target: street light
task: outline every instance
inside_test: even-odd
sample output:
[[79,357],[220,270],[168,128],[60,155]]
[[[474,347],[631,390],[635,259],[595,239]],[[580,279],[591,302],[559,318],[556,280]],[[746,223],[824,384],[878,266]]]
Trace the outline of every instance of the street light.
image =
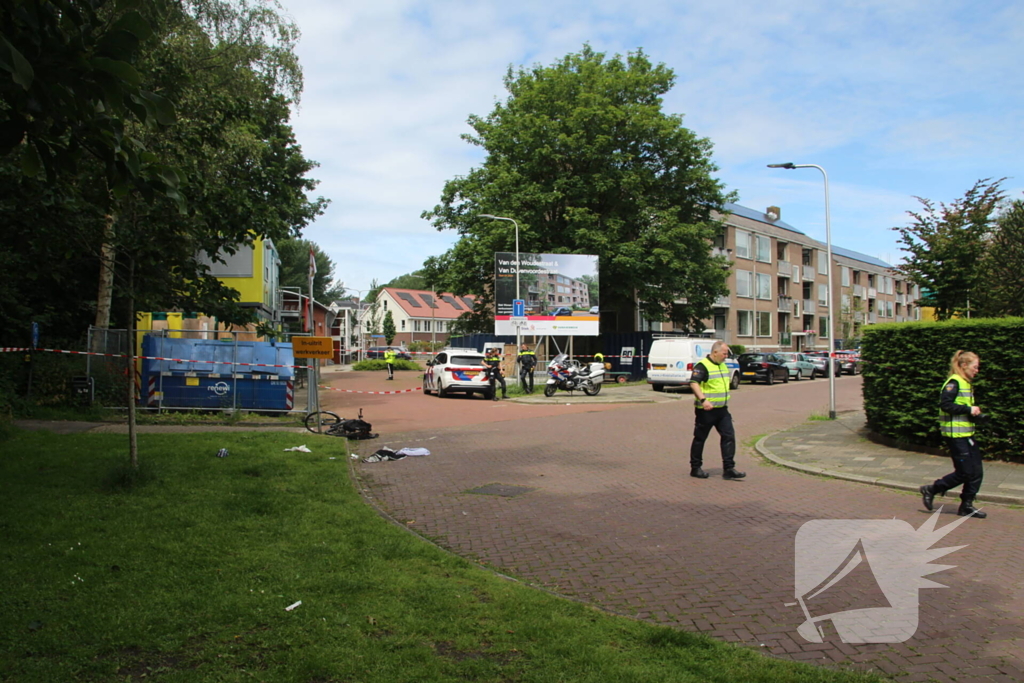
[[[516,270],[516,299],[520,299],[520,263],[519,240],[519,228],[518,224],[514,219],[507,217],[503,217],[490,214],[480,214],[480,217],[496,220],[508,221],[513,223],[515,227],[515,248]],[[516,353],[518,354],[521,344],[521,329],[517,324],[516,329]]]
[[769,164],[768,168],[780,168],[790,170],[805,168],[816,168],[822,173],[824,180],[827,260],[827,289],[828,311],[827,320],[829,336],[829,354],[828,358],[829,376],[829,420],[836,420],[835,381],[835,358],[834,316],[835,301],[833,297],[833,280],[832,245],[831,241],[828,178],[827,173],[823,167],[813,164],[795,164],[791,162],[777,164]]

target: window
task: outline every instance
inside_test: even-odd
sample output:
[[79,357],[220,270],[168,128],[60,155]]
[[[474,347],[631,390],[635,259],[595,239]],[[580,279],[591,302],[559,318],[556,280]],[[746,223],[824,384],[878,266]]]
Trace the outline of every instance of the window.
[[756,274],[757,294],[757,298],[763,300],[771,300],[771,279],[768,274],[758,273]]
[[886,301],[886,316],[892,318],[893,316],[894,310],[892,301]]
[[846,266],[841,267],[841,286],[845,287],[849,287],[851,284],[851,269]]
[[817,251],[818,263],[818,268],[817,270],[819,274],[828,274],[828,265],[826,252],[819,250]]
[[740,258],[751,258],[750,233],[738,230],[735,232],[736,244],[736,256]]
[[441,320],[437,321],[436,322],[436,331],[439,332],[445,332],[446,322],[447,321]]
[[828,298],[828,288],[826,284],[818,284],[818,304],[826,307],[829,305]]
[[828,318],[822,315],[819,319],[819,338],[825,338],[829,336],[828,327]]
[[406,327],[406,321],[407,320],[403,319],[401,321],[401,331],[405,331]]
[[413,320],[413,331],[416,332],[420,332],[421,330],[421,321],[417,320]]
[[772,313],[767,311],[757,311],[757,336],[762,337],[771,337],[771,329]]
[[801,283],[801,277],[802,269],[800,265],[793,265],[793,282],[797,284]]
[[736,270],[736,294],[738,297],[753,298],[753,273],[750,271]]
[[847,312],[851,310],[851,298],[849,294],[841,294],[841,306],[843,310]]
[[752,336],[753,311],[745,310],[737,310],[738,336],[743,336],[747,337]]
[[771,241],[769,237],[761,235],[755,235],[757,252],[756,255],[756,260],[765,263],[771,263],[771,255],[770,253]]

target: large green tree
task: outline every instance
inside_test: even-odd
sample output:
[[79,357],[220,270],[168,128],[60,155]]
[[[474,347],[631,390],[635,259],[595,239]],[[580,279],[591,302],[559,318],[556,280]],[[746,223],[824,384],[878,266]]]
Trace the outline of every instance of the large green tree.
[[1024,201],[1019,199],[1011,202],[998,215],[993,233],[987,241],[984,256],[978,265],[981,276],[980,286],[975,289],[975,294],[972,298],[972,307],[978,315],[986,317],[1024,316]]
[[[223,0],[167,4],[165,12],[151,14],[152,36],[136,45],[132,67],[149,91],[174,104],[182,115],[172,126],[151,126],[134,117],[121,120],[119,125],[140,149],[186,176],[187,209],[165,194],[144,191],[137,183],[115,193],[106,159],[99,154],[65,155],[75,163],[54,164],[50,181],[18,173],[24,162],[18,149],[0,160],[0,222],[9,230],[0,246],[0,261],[26,274],[9,284],[1,308],[6,322],[0,334],[22,341],[29,319],[41,320],[51,332],[62,328],[71,339],[80,336],[98,306],[97,279],[109,275],[115,298],[115,325],[127,324],[129,297],[137,309],[204,311],[230,322],[245,322],[246,312],[233,305],[238,293],[210,277],[198,254],[235,250],[264,235],[279,240],[293,236],[323,210],[325,202],[306,198],[317,183],[306,175],[316,164],[304,158],[289,125],[290,102],[298,97],[302,79],[293,50],[298,31],[275,11],[273,2],[240,3]],[[55,90],[75,91],[55,67],[47,66]],[[115,24],[119,21],[115,4],[98,0],[94,4]],[[138,274],[129,285],[131,271]]]
[[1000,187],[1002,180],[983,179],[978,181],[960,198],[948,205],[917,197],[923,208],[919,211],[907,211],[912,220],[909,225],[892,228],[901,235],[898,241],[910,255],[899,268],[909,279],[929,292],[929,304],[934,306],[938,320],[946,320],[956,315],[966,315],[972,298],[977,300],[983,272],[980,263],[986,251],[987,242],[995,230],[995,212],[1006,196]]
[[344,286],[334,281],[335,266],[332,260],[315,242],[303,239],[288,239],[275,243],[281,262],[279,286],[299,287],[304,294],[308,291],[309,253],[312,248],[316,265],[316,271],[313,282],[314,299],[328,304],[335,299],[342,298],[344,294]]
[[487,153],[483,165],[445,183],[440,203],[422,215],[439,230],[455,230],[461,238],[446,254],[428,259],[423,272],[436,289],[478,296],[478,307],[468,327],[489,330],[493,299],[493,253],[515,250],[514,224],[480,217],[484,213],[510,217],[518,221],[521,251],[594,254],[600,256],[601,310],[618,313],[604,318],[614,329],[632,329],[637,302],[650,320],[670,320],[699,329],[717,296],[726,292],[725,260],[711,256],[710,244],[719,228],[711,213],[722,208],[727,199],[711,159],[712,143],[683,126],[682,117],[662,111],[662,96],[672,88],[676,76],[663,64],[654,65],[642,51],[609,58],[587,46],[549,66],[509,69],[503,82],[510,95],[485,117],[473,115],[468,120],[475,133],[463,138]]

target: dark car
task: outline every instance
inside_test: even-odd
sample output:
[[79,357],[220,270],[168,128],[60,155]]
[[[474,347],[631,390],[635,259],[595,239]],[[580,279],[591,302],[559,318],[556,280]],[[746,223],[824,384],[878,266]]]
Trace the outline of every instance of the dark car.
[[[385,346],[375,346],[369,348],[366,353],[366,359],[383,359],[385,353],[389,347]],[[411,355],[402,349],[397,347],[391,347],[395,352],[396,360],[412,360]]]
[[842,373],[852,375],[860,374],[861,370],[861,365],[859,353],[852,351],[837,351],[836,356],[840,363],[840,368]]
[[768,384],[773,384],[777,381],[789,382],[789,369],[784,363],[783,359],[773,353],[743,353],[738,358],[741,380],[753,382],[758,381],[763,381]]
[[[811,351],[804,354],[817,366],[820,376],[828,376],[828,351]],[[842,374],[841,362],[838,358],[834,358],[832,363],[834,375],[838,379]]]

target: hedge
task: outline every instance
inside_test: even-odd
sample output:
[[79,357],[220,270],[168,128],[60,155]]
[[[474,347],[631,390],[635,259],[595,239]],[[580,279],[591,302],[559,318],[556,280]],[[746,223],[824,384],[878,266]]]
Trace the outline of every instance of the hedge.
[[974,351],[980,358],[980,371],[974,381],[975,401],[990,418],[988,422],[978,425],[976,433],[985,458],[1024,462],[1024,422],[1021,418],[1021,408],[1024,404],[1024,318],[970,319],[937,322],[893,323],[873,325],[865,329],[861,349],[864,406],[869,428],[901,443],[934,446],[942,444],[938,429],[938,398],[943,382],[948,376],[950,359],[957,350]]
[[[387,365],[385,361],[381,359],[367,359],[356,363],[351,367],[355,371],[382,371],[387,369]],[[394,366],[394,371],[404,371],[408,370],[421,371],[422,367],[414,361],[396,359]]]

